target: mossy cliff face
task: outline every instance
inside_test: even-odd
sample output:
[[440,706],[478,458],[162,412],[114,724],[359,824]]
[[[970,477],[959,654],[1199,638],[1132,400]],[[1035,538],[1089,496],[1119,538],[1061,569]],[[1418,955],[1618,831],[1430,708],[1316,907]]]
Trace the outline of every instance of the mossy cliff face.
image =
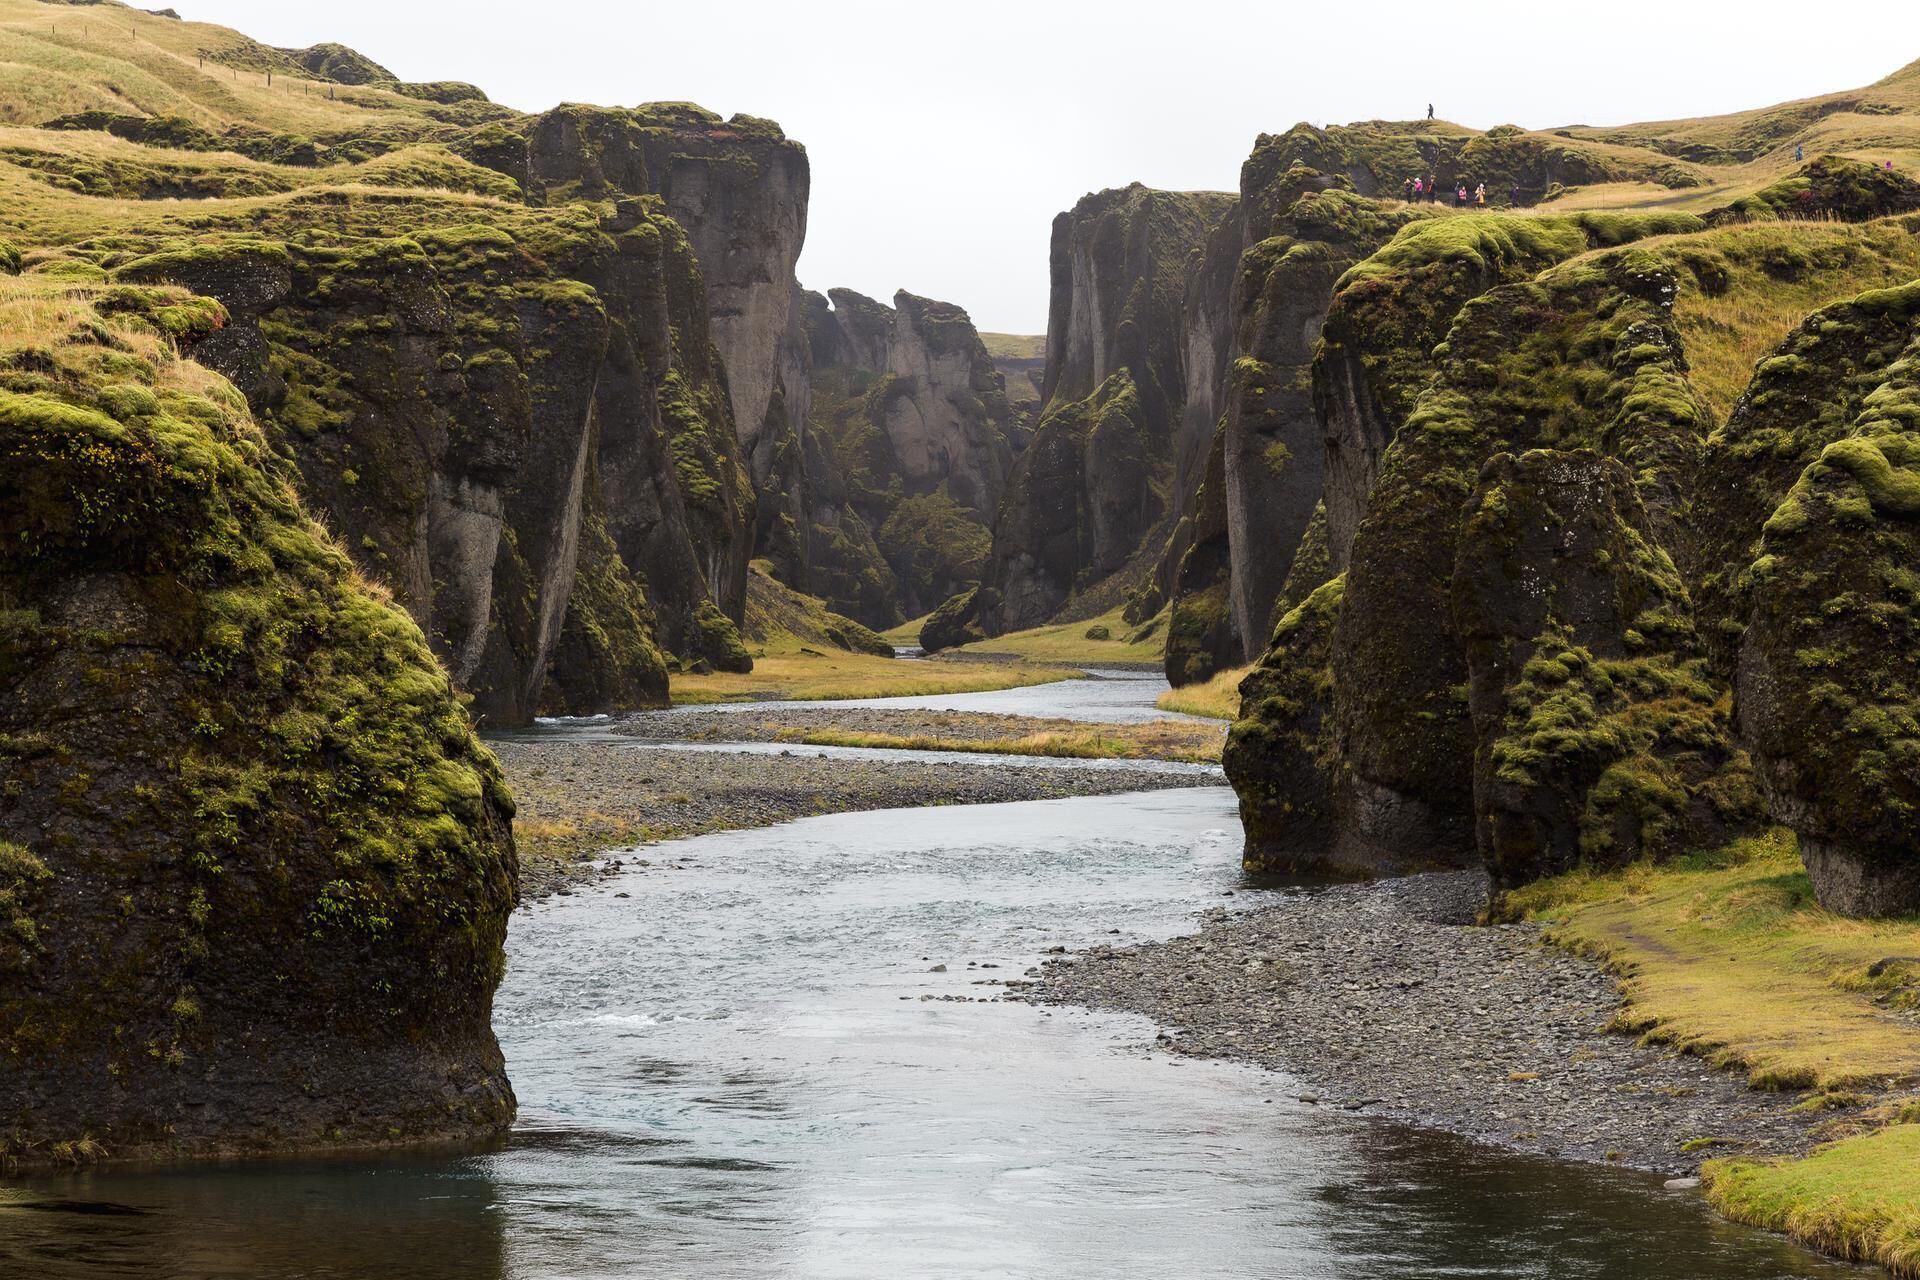
[[1057,613],[1074,595],[1094,588],[1124,567],[1144,578],[1161,560],[1172,513],[1179,423],[1186,398],[1183,306],[1200,247],[1232,209],[1232,197],[1217,193],[1169,193],[1135,185],[1088,196],[1054,221],[1051,255],[1051,295],[1042,418],[1015,468],[995,524],[988,580],[997,608],[976,621],[987,634],[1037,625]]
[[[279,451],[295,460],[305,493],[432,634],[483,716],[518,723],[546,706],[555,661],[563,667],[552,704],[580,710],[581,690],[620,690],[617,706],[657,700],[663,669],[652,644],[604,646],[591,638],[634,631],[688,657],[738,665],[737,642],[710,623],[714,594],[743,592],[751,493],[738,459],[717,358],[706,339],[699,273],[681,230],[648,201],[628,200],[600,216],[578,206],[553,212],[488,209],[489,223],[443,223],[460,209],[423,204],[408,210],[421,224],[410,237],[362,239],[362,221],[384,216],[378,207],[324,201],[285,210],[284,240],[238,239],[81,245],[78,252],[126,280],[179,282],[225,302],[234,322],[194,350],[198,359],[229,374],[250,396]],[[604,589],[581,596],[579,616],[569,617],[583,560]],[[565,669],[581,659],[615,665],[583,673]]]
[[278,465],[235,389],[174,355],[170,343],[212,336],[227,319],[216,304],[162,288],[77,290],[26,281],[0,285],[0,330],[17,333],[31,316],[35,345],[0,352],[0,839],[0,1156],[5,1166],[479,1137],[505,1128],[515,1108],[488,1020],[517,873],[501,777],[413,620],[365,582],[274,472]]
[[1334,646],[1339,720],[1354,789],[1349,837],[1375,850],[1383,865],[1471,859],[1473,731],[1467,715],[1467,665],[1452,615],[1449,591],[1464,510],[1484,463],[1495,454],[1540,448],[1595,448],[1628,464],[1656,535],[1664,538],[1683,517],[1675,490],[1697,458],[1709,415],[1685,379],[1685,364],[1670,311],[1676,282],[1655,260],[1624,250],[1549,274],[1535,282],[1492,290],[1463,309],[1452,328],[1438,372],[1385,456],[1380,481],[1353,543],[1345,607]]
[[769,489],[781,427],[801,428],[787,401],[804,398],[804,387],[782,385],[782,348],[800,337],[793,324],[796,292],[794,268],[804,242],[811,173],[805,151],[773,122],[741,114],[727,120],[690,103],[655,103],[628,110],[567,105],[529,122],[523,156],[505,155],[524,164],[529,197],[548,204],[646,194],[660,195],[670,216],[686,230],[705,282],[711,318],[711,336],[726,366],[735,424],[756,484],[764,492]]
[[812,360],[812,400],[807,429],[807,519],[803,544],[774,558],[781,576],[866,623],[883,626],[931,609],[981,578],[990,521],[1011,471],[1013,415],[1000,376],[964,309],[900,291],[890,307],[845,288],[806,296],[806,332]]
[[[1813,431],[1794,444],[1819,449],[1766,521],[1759,550],[1739,586],[1751,610],[1737,656],[1736,710],[1752,748],[1772,816],[1795,831],[1822,905],[1847,915],[1895,915],[1920,911],[1920,630],[1915,611],[1920,605],[1920,289],[1919,283],[1862,297],[1813,316],[1773,360],[1802,362],[1795,403],[1803,420],[1830,424],[1836,412],[1851,416],[1842,434],[1822,444]],[[1890,361],[1856,365],[1865,332],[1889,336],[1903,329],[1908,339]]]
[[1244,862],[1249,871],[1366,873],[1373,868],[1369,860],[1342,865],[1348,847],[1340,841],[1339,744],[1329,717],[1332,698],[1331,642],[1342,606],[1346,579],[1341,575],[1324,584],[1282,617],[1259,664],[1241,683],[1242,717],[1232,728],[1222,759],[1228,777],[1238,795],[1246,839]]
[[[1712,847],[1769,815],[1796,830],[1825,904],[1870,915],[1920,907],[1906,783],[1913,746],[1907,565],[1914,553],[1904,496],[1920,343],[1920,286],[1880,289],[1815,312],[1759,363],[1722,428],[1689,365],[1688,340],[1719,385],[1746,338],[1716,314],[1785,327],[1802,296],[1912,266],[1901,220],[1787,236],[1743,223],[1709,229],[1584,216],[1513,228],[1497,217],[1411,228],[1344,280],[1335,313],[1344,327],[1321,358],[1355,373],[1346,405],[1367,404],[1386,442],[1355,533],[1328,644],[1296,616],[1256,668],[1228,764],[1247,813],[1249,863],[1377,872],[1444,861],[1487,865],[1498,889],[1566,869]],[[1466,296],[1437,345],[1430,313]]]
[[[1234,356],[1224,401],[1224,478],[1230,561],[1230,607],[1245,659],[1253,657],[1270,631],[1280,590],[1323,487],[1324,449],[1312,397],[1313,359],[1334,287],[1344,272],[1425,211],[1390,207],[1354,195],[1336,179],[1297,163],[1257,191],[1242,192],[1249,210],[1280,209],[1265,225],[1250,220],[1248,233],[1259,236],[1242,256],[1233,289]],[[1265,156],[1257,155],[1247,169],[1262,173]]]
[[1323,432],[1325,463],[1324,487],[1332,560],[1338,570],[1346,566],[1354,534],[1378,478],[1381,459],[1435,370],[1434,353],[1465,303],[1499,285],[1528,279],[1549,267],[1591,249],[1621,245],[1649,236],[1697,231],[1703,223],[1692,216],[1586,213],[1554,217],[1486,213],[1415,222],[1340,279],[1329,308],[1313,370],[1314,411]]
[[1656,539],[1627,467],[1590,450],[1545,450],[1494,456],[1483,469],[1460,532],[1451,589],[1453,617],[1468,661],[1476,844],[1497,892],[1579,866],[1603,867],[1719,844],[1759,816],[1745,756],[1732,747],[1724,705],[1707,673],[1681,574]]

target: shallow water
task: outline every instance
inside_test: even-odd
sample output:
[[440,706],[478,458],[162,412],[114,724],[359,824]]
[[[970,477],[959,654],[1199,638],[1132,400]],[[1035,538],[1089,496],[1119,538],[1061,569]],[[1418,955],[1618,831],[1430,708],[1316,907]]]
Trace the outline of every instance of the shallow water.
[[1153,672],[1088,669],[1088,677],[996,691],[825,701],[767,701],[707,704],[677,709],[691,712],[724,711],[768,712],[779,709],[836,709],[865,708],[973,712],[1040,717],[1059,717],[1103,723],[1136,723],[1159,719],[1201,719],[1184,714],[1159,711],[1153,701],[1170,687],[1164,676]]
[[[1764,1235],[1721,1223],[1694,1196],[1664,1192],[1657,1178],[1511,1155],[1300,1105],[1283,1076],[1148,1053],[1154,1029],[1142,1019],[991,1002],[1048,948],[1176,934],[1198,910],[1276,891],[1243,880],[1233,793],[1207,788],[1115,797],[841,815],[653,847],[654,865],[517,914],[495,1018],[522,1107],[517,1130],[491,1151],[49,1177],[0,1187],[0,1277],[278,1277],[511,1280],[631,1276],[830,1280],[909,1277],[1247,1277],[1410,1280],[1444,1276],[1616,1280],[1861,1276]],[[1155,682],[1109,684],[1107,708],[1145,717]],[[1018,691],[1051,715],[1091,680]],[[593,742],[601,730],[573,721],[561,734]]]
[[[521,1124],[501,1150],[454,1155],[41,1179],[0,1196],[44,1207],[0,1209],[0,1274],[68,1276],[707,1277],[1639,1277],[1844,1276],[1772,1238],[1716,1222],[1696,1201],[1639,1175],[1510,1156],[1297,1105],[1283,1077],[1146,1053],[1153,1029],[1138,1019],[937,998],[989,999],[1048,948],[1176,932],[1198,907],[1246,902],[1230,791],[1210,788],[1120,797],[845,815],[684,841],[654,851],[679,863],[535,906],[516,917],[497,1019],[522,1106]],[[140,1210],[82,1214],[60,1201]]]

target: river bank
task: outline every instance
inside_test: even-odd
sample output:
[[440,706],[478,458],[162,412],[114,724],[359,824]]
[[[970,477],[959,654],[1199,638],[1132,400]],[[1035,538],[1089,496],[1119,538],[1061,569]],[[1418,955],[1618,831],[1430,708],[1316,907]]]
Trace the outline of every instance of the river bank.
[[1300,1084],[1294,1092],[1309,1104],[1358,1111],[1526,1152],[1690,1176],[1705,1159],[1739,1153],[1788,1154],[1807,1150],[1827,1116],[1795,1110],[1799,1094],[1755,1091],[1739,1076],[1608,1029],[1624,1002],[1615,981],[1592,962],[1543,944],[1537,925],[1473,926],[1485,889],[1476,872],[1427,875],[1288,893],[1250,911],[1213,910],[1193,935],[1131,947],[1101,947],[1046,963],[1018,993],[1032,1003],[1140,1013],[1167,1027],[1156,1047],[1167,1054],[1242,1061],[1285,1073]]
[[641,739],[710,742],[773,742],[927,750],[977,751],[1090,758],[1129,758],[1217,762],[1226,736],[1225,723],[1166,717],[1130,724],[1098,723],[1070,718],[911,708],[769,706],[765,709],[689,710],[633,714],[611,725],[612,732]]
[[828,813],[924,806],[985,804],[1216,785],[1217,778],[1198,773],[1122,767],[1102,768],[863,759],[799,748],[775,754],[657,749],[620,742],[549,742],[508,739],[491,742],[516,797],[523,901],[539,898],[635,865],[646,868],[654,861],[643,852],[616,861],[602,858],[607,851],[722,830],[763,827]]

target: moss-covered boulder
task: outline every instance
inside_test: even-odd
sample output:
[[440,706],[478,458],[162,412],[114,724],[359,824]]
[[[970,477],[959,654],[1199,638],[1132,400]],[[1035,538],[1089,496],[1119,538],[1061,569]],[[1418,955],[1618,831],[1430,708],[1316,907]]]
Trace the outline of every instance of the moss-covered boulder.
[[1803,474],[1832,445],[1852,435],[1868,398],[1878,391],[1911,342],[1916,290],[1911,287],[1874,291],[1816,310],[1755,368],[1751,382],[1724,426],[1709,441],[1696,511],[1687,539],[1695,565],[1695,593],[1717,679],[1732,681],[1746,627],[1757,605],[1759,580],[1748,571],[1760,556],[1764,529]]
[[1785,219],[1862,222],[1920,210],[1920,183],[1905,175],[1867,162],[1838,155],[1825,155],[1762,190],[1708,216],[1712,224]]
[[399,1143],[485,1135],[506,1127],[515,1105],[488,1020],[517,873],[501,776],[413,621],[364,579],[295,498],[235,389],[173,354],[165,308],[192,302],[171,289],[76,292],[26,281],[0,286],[0,308],[34,316],[36,349],[0,353],[0,901],[0,1158],[6,1165]]
[[1232,726],[1222,762],[1238,796],[1245,835],[1244,866],[1253,871],[1368,874],[1370,862],[1348,863],[1348,846],[1341,841],[1335,791],[1339,784],[1338,743],[1332,732],[1331,638],[1342,607],[1346,579],[1338,576],[1317,589],[1281,619],[1261,660],[1240,685],[1242,718]]
[[1719,844],[1759,814],[1745,757],[1732,746],[1725,706],[1707,672],[1684,584],[1669,554],[1657,544],[1627,467],[1590,450],[1543,450],[1495,456],[1484,468],[1460,535],[1452,586],[1452,610],[1468,660],[1476,840],[1496,892],[1580,866],[1605,867]]
[[1488,458],[1543,447],[1596,449],[1627,464],[1655,536],[1664,546],[1686,522],[1685,481],[1697,465],[1709,412],[1692,390],[1671,312],[1675,281],[1659,261],[1630,248],[1569,264],[1530,283],[1502,286],[1466,305],[1451,329],[1436,376],[1385,455],[1379,482],[1353,544],[1345,604],[1335,643],[1338,709],[1351,787],[1348,837],[1374,848],[1382,866],[1474,859],[1471,770],[1475,741],[1468,710],[1468,667],[1452,611],[1451,588],[1464,511]]
[[1823,364],[1830,380],[1826,399],[1797,401],[1802,418],[1824,421],[1838,405],[1858,405],[1845,435],[1824,445],[1765,523],[1759,555],[1745,574],[1751,613],[1739,651],[1736,707],[1775,819],[1794,829],[1822,906],[1849,916],[1884,916],[1920,912],[1920,284],[1866,296],[1812,317],[1808,326],[1856,329],[1864,312],[1885,327],[1904,323],[1909,341],[1894,359],[1867,376],[1879,384],[1861,398],[1848,393],[1866,370],[1838,361]]
[[990,634],[980,624],[981,615],[993,617],[998,607],[991,587],[977,586],[948,599],[923,622],[919,637],[921,646],[928,654],[985,639]]

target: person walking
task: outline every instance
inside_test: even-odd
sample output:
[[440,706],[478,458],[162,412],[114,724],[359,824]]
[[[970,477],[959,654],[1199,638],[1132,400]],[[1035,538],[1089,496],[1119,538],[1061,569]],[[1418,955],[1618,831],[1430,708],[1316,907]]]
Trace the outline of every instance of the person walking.
[[1516,183],[1510,190],[1509,196],[1510,206],[1518,209],[1522,204],[1522,188]]
[[1466,207],[1469,201],[1469,192],[1467,186],[1462,182],[1457,185],[1455,196],[1456,207]]
[[1486,187],[1483,181],[1476,188],[1474,195],[1475,206],[1484,208],[1486,204]]
[[1403,182],[1403,202],[1408,203],[1413,203],[1416,188],[1414,179],[1409,178]]
[[1429,174],[1426,179],[1426,183],[1429,203],[1437,203],[1438,193],[1437,175]]
[[1428,103],[1426,118],[1429,121],[1433,121],[1435,116],[1433,103]]
[[1424,188],[1422,179],[1416,175],[1411,181],[1411,194],[1410,203],[1419,203],[1424,194]]
[[1804,149],[1802,144],[1796,144],[1794,155],[1794,159],[1797,164],[1804,160]]

